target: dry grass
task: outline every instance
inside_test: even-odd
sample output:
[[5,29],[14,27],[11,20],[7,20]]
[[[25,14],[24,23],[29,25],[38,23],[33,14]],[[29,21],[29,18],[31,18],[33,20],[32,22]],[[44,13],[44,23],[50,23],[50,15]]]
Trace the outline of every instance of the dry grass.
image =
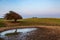
[[[29,18],[25,19],[19,20],[18,21],[17,23],[13,23],[14,20],[9,20],[0,19],[0,26],[1,25],[3,21],[4,24],[3,25],[5,24],[7,26],[30,26],[35,25],[39,25],[52,26],[60,26],[60,19],[56,18]],[[1,21],[2,20],[2,22]]]

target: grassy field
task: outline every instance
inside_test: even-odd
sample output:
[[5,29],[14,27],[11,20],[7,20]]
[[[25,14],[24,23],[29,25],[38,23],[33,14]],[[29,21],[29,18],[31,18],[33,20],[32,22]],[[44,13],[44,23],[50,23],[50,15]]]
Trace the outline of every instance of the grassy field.
[[[44,25],[44,27],[41,27],[41,26],[39,27],[40,29],[37,30],[36,31],[33,31],[29,33],[30,35],[27,38],[29,38],[31,40],[30,38],[34,39],[34,40],[60,40],[60,32],[59,31],[60,31],[60,27],[59,26],[60,26],[60,19],[59,18],[26,18],[26,19],[21,19],[21,20],[18,20],[18,22],[16,23],[13,22],[14,20],[5,20],[5,19],[0,19],[0,27],[5,27],[7,30],[9,28],[11,29],[13,26],[16,26],[16,28],[19,28],[20,27],[21,28],[21,26],[26,26],[26,27],[29,27],[30,26],[31,27],[32,25],[35,26],[35,25]],[[13,32],[12,34],[6,34],[6,36],[12,36],[13,34],[15,35]],[[0,38],[0,40],[3,40]],[[8,27],[9,25],[10,27]],[[4,30],[4,28],[2,28]],[[7,27],[4,26],[7,26]],[[26,37],[26,36],[23,36]],[[7,27],[8,27],[8,28]],[[10,27],[11,27],[11,28]]]
[[60,26],[60,19],[52,18],[27,18],[29,19],[24,19],[20,22],[22,26],[23,25],[43,25],[54,26]]
[[[18,23],[11,23],[11,21],[7,21],[5,20],[5,22],[4,22],[4,19],[0,19],[0,27],[5,26],[6,22],[8,22],[7,25],[10,24],[11,26],[14,26],[14,24],[15,24],[15,26],[47,25],[47,26],[60,26],[60,19],[59,18],[26,18],[26,19],[18,20]],[[13,20],[12,20],[13,21]],[[12,24],[12,25],[11,24]]]
[[4,19],[0,18],[0,27],[5,27],[5,24],[3,22]]

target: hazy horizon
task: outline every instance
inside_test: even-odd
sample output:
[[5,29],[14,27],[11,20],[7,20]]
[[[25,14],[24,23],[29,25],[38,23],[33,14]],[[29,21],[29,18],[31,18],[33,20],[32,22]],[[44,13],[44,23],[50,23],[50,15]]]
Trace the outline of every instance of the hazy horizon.
[[14,11],[19,14],[22,15],[23,18],[38,17],[41,18],[60,18],[60,0],[0,0],[0,18],[4,16],[4,14],[8,13],[10,11]]

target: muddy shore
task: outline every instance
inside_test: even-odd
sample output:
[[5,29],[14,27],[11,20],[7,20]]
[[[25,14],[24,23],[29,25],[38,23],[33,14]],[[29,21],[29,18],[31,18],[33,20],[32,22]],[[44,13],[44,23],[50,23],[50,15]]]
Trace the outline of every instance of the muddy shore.
[[[14,36],[12,36],[12,38],[11,37],[8,37],[9,38],[9,40],[17,40],[18,39],[18,40],[60,40],[60,31],[57,30],[57,29],[49,29],[49,28],[40,27],[40,28],[38,28],[37,30],[34,30],[34,31],[29,32],[25,34],[21,34],[20,36],[19,35],[14,35]],[[13,39],[12,39],[13,38]]]

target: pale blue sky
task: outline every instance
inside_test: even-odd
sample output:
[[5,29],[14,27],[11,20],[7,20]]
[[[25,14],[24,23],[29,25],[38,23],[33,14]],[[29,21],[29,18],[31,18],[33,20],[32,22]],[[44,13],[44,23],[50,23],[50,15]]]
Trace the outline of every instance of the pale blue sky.
[[0,0],[0,18],[4,16],[4,14],[5,14],[10,11],[11,11],[11,10],[16,12],[23,16],[24,18],[33,17],[60,17],[60,0]]

